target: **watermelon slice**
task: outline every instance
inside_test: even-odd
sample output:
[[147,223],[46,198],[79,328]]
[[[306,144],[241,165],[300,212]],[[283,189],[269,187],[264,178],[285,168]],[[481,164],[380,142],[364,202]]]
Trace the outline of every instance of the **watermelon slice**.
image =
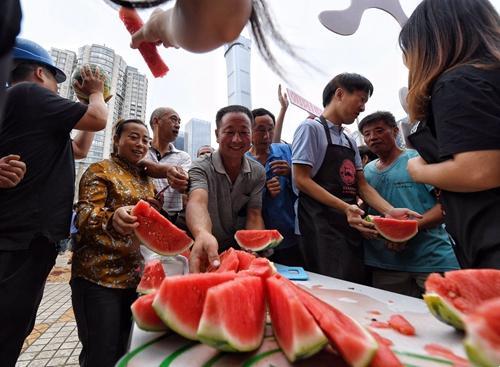
[[158,316],[152,306],[152,303],[155,297],[156,293],[151,293],[140,297],[131,305],[131,309],[133,317],[138,327],[143,330],[150,331],[163,331],[168,329],[166,325],[163,322]]
[[372,331],[371,330],[371,334],[378,343],[378,347],[374,357],[370,363],[369,367],[402,367],[404,366],[398,358],[391,349],[390,346],[393,343],[389,340]]
[[264,280],[277,272],[272,262],[270,262],[267,258],[260,257],[253,259],[248,269],[237,272],[239,276],[251,275],[252,276],[258,276]]
[[139,223],[139,225],[134,231],[136,235],[143,244],[153,251],[162,255],[170,256],[179,254],[187,250],[193,244],[193,240],[185,233],[163,216],[146,201],[140,200],[131,211],[131,215],[136,216]]
[[143,294],[147,294],[155,292],[160,287],[161,283],[166,276],[163,266],[160,260],[153,260],[146,263],[139,285],[137,287],[137,292]]
[[289,361],[293,362],[299,359],[310,357],[318,352],[329,342],[313,318],[294,291],[287,283],[289,282],[279,275],[275,275],[266,279],[266,292],[273,330],[278,343]]
[[245,352],[255,350],[261,345],[264,335],[266,310],[263,284],[261,278],[248,276],[235,279],[213,287],[208,290],[201,318],[197,332],[199,340],[209,345],[225,351],[236,351]]
[[206,273],[175,276],[170,276],[165,278],[160,287],[153,302],[153,307],[158,315],[163,321],[168,326],[179,334],[191,340],[197,340],[197,332],[204,305],[205,300],[208,289],[219,284],[232,280],[236,277],[236,273],[232,272],[225,272],[223,273]]
[[401,242],[405,242],[409,240],[415,236],[418,232],[418,222],[415,220],[403,220],[391,218],[386,218],[379,216],[368,215],[365,219],[366,220],[374,223],[376,229],[382,237],[389,241],[397,243]]
[[[138,48],[140,52],[152,73],[155,78],[162,77],[168,72],[169,68],[163,61],[160,56],[154,43],[146,42],[142,42]],[[131,35],[137,32],[143,26],[143,22],[135,9],[129,8],[121,7],[119,11],[119,16],[122,21]]]
[[220,254],[220,264],[218,267],[214,267],[211,263],[207,268],[207,272],[215,272],[234,271],[238,271],[239,265],[239,258],[236,252],[233,248],[229,248],[229,249]]
[[331,343],[350,366],[357,367],[368,366],[377,351],[378,345],[373,336],[356,321],[339,310],[332,306],[325,303],[306,291],[293,284],[295,291],[300,299],[314,318]]
[[238,271],[245,270],[247,270],[250,266],[253,260],[257,257],[248,252],[239,250],[235,250],[236,253],[238,257],[239,263],[238,267]]
[[485,302],[478,307],[475,311],[465,318],[465,326],[467,334],[464,344],[466,352],[470,360],[477,366],[494,367],[500,366],[500,297]]
[[415,329],[409,322],[408,320],[401,315],[391,315],[388,323],[391,328],[402,334],[410,336],[414,336],[416,334]]
[[255,252],[270,248],[273,248],[279,245],[279,244],[283,239],[282,235],[276,230],[237,230],[234,237],[240,247],[246,250],[256,251]]
[[463,316],[470,313],[478,306],[485,301],[493,298],[500,297],[500,270],[490,269],[466,269],[446,272],[444,277],[437,273],[431,274],[427,279],[425,284],[426,292],[423,297],[429,309],[433,315],[441,321],[461,330],[465,329],[464,328]]

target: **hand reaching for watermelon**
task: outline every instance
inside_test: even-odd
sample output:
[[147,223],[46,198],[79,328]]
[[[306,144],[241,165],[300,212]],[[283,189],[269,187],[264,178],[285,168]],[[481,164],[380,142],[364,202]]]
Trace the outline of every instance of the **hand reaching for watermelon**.
[[190,254],[189,263],[190,273],[197,273],[205,271],[209,265],[211,265],[216,268],[220,266],[220,261],[218,253],[218,244],[217,240],[210,232],[202,231],[195,237],[195,241]]
[[126,236],[134,233],[134,229],[138,227],[139,223],[136,216],[131,216],[130,212],[134,206],[125,206],[117,209],[111,218],[111,222],[113,229],[121,235]]
[[418,213],[407,208],[393,208],[387,212],[385,216],[385,217],[397,219],[421,219],[422,215]]
[[356,205],[349,205],[344,211],[346,215],[349,225],[354,228],[361,232],[362,236],[368,239],[373,239],[378,236],[378,232],[374,229],[374,224],[367,221],[362,218],[365,212]]
[[[96,68],[94,74],[89,65],[85,65],[81,70],[82,84],[78,80],[74,80],[73,87],[77,93],[77,95],[91,96],[92,94],[99,93],[103,96],[104,88],[104,83],[105,75],[101,75],[99,68]],[[88,102],[83,100],[79,100],[83,103],[87,104]]]

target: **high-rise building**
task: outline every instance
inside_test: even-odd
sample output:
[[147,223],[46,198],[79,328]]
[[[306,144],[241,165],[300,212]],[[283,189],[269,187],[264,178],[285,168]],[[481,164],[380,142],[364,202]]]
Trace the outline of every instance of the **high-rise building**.
[[173,144],[174,144],[175,148],[181,150],[185,151],[185,132],[183,131],[179,131],[178,137],[176,139]]
[[[73,89],[69,87],[71,82],[70,77],[75,67],[90,63],[99,65],[109,77],[112,97],[108,103],[108,121],[105,129],[96,133],[91,147],[86,158],[82,160],[75,161],[77,181],[90,164],[109,157],[112,150],[112,143],[113,123],[122,118],[137,118],[144,121],[146,116],[146,106],[148,81],[145,75],[139,73],[137,68],[129,66],[120,55],[116,54],[113,49],[102,45],[91,44],[83,46],[78,49],[78,57],[73,51],[56,49],[51,49],[51,53],[57,66],[63,69],[68,77],[67,81],[60,86],[61,96],[75,100]],[[67,84],[69,90],[68,94],[63,94],[66,90],[64,84]],[[73,54],[74,62],[70,61]]]
[[227,80],[228,102],[229,105],[237,104],[242,105],[250,109],[252,108],[251,95],[250,72],[251,44],[251,40],[241,36],[231,43],[225,45],[225,51],[224,56],[226,60],[227,74]]
[[186,152],[190,155],[192,159],[196,158],[197,151],[202,145],[211,145],[211,124],[209,121],[193,118],[188,121],[185,127],[184,141],[185,141],[184,147]]
[[71,75],[76,66],[77,62],[77,57],[75,52],[68,50],[61,49],[55,48],[51,48],[50,53],[53,59],[56,66],[62,70],[67,75],[67,79],[62,83],[58,84],[58,92],[60,96],[70,99],[74,99],[74,95],[73,88],[71,88]]

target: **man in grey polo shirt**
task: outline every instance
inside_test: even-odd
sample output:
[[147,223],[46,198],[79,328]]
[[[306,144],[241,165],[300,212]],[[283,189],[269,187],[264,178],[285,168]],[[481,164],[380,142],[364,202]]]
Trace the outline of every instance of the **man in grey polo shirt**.
[[237,229],[264,229],[264,222],[261,214],[262,200],[262,194],[265,183],[265,170],[259,163],[244,156],[251,144],[251,126],[253,118],[251,111],[245,107],[233,104],[218,111],[216,117],[216,135],[219,148],[213,154],[205,156],[195,161],[189,171],[190,184],[189,191],[189,198],[186,208],[186,224],[195,240],[190,257],[190,272],[196,272],[203,271],[209,263],[218,267],[219,261],[218,250],[223,250],[234,244],[234,235]]
[[163,204],[163,212],[167,214],[168,218],[175,223],[179,212],[184,208],[184,195],[188,186],[188,176],[187,171],[191,165],[191,158],[186,152],[176,149],[173,143],[178,135],[181,120],[176,111],[168,107],[159,107],[152,112],[150,120],[150,125],[153,132],[153,139],[146,158],[141,163],[145,169],[148,176],[155,178],[154,182],[157,193],[157,197]]

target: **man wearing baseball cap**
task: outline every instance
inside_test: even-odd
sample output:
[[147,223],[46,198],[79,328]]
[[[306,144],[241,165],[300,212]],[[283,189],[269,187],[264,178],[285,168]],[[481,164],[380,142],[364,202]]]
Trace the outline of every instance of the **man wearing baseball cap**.
[[[26,163],[26,175],[16,186],[0,189],[0,201],[2,208],[0,215],[0,352],[3,366],[14,366],[21,350],[23,342],[33,329],[37,310],[42,297],[46,279],[55,262],[57,254],[56,243],[69,236],[74,187],[74,159],[85,157],[92,142],[93,132],[105,129],[107,118],[107,107],[103,98],[103,80],[98,71],[94,75],[88,66],[82,72],[83,82],[74,84],[74,88],[89,96],[88,105],[62,98],[57,93],[57,84],[67,79],[64,72],[55,66],[48,52],[35,42],[17,37],[13,52],[13,64],[7,96],[3,124],[0,134],[0,157],[11,155]],[[72,129],[81,130],[72,141],[69,135]]]

